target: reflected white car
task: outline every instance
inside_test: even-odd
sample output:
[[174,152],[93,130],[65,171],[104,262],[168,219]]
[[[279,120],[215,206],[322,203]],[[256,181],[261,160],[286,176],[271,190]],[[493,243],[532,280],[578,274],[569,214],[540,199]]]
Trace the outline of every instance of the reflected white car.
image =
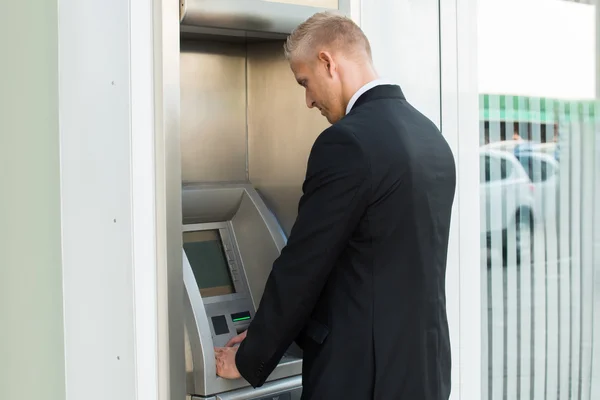
[[558,217],[559,180],[560,182],[559,164],[553,156],[543,153],[535,151],[524,151],[519,152],[515,155],[523,167],[534,187],[534,191],[535,207],[538,213],[538,221],[545,224],[556,221]]
[[530,180],[524,168],[515,156],[508,151],[496,150],[483,147],[480,151],[480,206],[481,232],[484,236],[488,247],[497,247],[501,242],[504,255],[507,249],[508,237],[514,238],[513,242],[518,255],[523,257],[524,253],[530,253],[534,225],[537,219],[535,196],[535,186]]
[[552,157],[558,162],[558,144],[554,142],[538,143],[521,139],[517,140],[507,140],[490,143],[482,146],[481,149],[492,150],[499,150],[509,152],[514,154],[520,152],[529,151],[546,154]]

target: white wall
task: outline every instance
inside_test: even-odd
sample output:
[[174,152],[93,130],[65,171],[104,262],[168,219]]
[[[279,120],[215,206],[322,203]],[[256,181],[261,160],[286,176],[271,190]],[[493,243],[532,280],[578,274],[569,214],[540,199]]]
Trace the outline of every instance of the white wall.
[[0,47],[1,51],[0,74],[0,399],[9,400],[40,396],[49,400],[63,400],[65,391],[64,372],[61,260],[58,107],[57,0],[33,0],[27,2],[11,1],[0,4]]
[[439,9],[437,0],[387,0],[371,1],[361,0],[360,24],[371,43],[375,67],[380,75],[400,85],[408,100],[440,128],[440,90],[439,27]]

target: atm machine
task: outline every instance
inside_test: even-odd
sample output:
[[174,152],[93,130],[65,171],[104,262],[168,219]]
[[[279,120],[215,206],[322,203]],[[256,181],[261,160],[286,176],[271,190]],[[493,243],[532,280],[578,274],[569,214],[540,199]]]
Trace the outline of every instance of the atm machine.
[[183,270],[185,293],[186,368],[188,393],[194,400],[216,395],[215,399],[271,399],[286,400],[299,399],[301,392],[301,351],[293,345],[271,375],[267,383],[259,389],[251,389],[243,379],[232,381],[217,377],[214,359],[213,346],[223,346],[234,336],[246,330],[253,317],[260,300],[272,263],[285,244],[285,236],[275,217],[268,209],[251,184],[185,185],[182,192],[183,212]]
[[184,318],[186,385],[188,400],[210,399],[215,400],[298,400],[301,394],[302,353],[293,344],[263,386],[254,390],[244,379],[228,380],[217,377],[213,347],[224,345],[229,339],[245,330],[253,319],[274,261],[282,249],[295,219],[309,152],[316,138],[329,123],[318,113],[306,108],[303,90],[296,82],[283,55],[284,40],[295,27],[316,12],[332,8],[348,15],[351,0],[180,0],[180,112],[182,252],[184,288]]

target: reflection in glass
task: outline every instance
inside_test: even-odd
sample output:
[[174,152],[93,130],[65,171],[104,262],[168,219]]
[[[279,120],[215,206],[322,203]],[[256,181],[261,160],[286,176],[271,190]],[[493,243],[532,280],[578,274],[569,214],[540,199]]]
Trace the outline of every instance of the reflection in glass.
[[[532,0],[514,1],[482,0],[479,25],[483,27],[479,44],[483,57],[495,57],[495,63],[480,59],[480,68],[495,69],[496,81],[489,80],[480,85],[485,91],[480,94],[480,199],[482,271],[487,283],[483,289],[483,357],[489,368],[483,375],[483,399],[600,399],[600,362],[594,366],[594,357],[600,344],[600,327],[594,328],[600,308],[600,286],[597,282],[600,274],[599,196],[600,154],[600,104],[596,92],[595,42],[589,38],[571,37],[571,43],[581,49],[555,47],[544,59],[539,57],[539,49],[529,49],[513,42],[502,45],[500,36],[510,37],[520,31],[522,42],[546,47],[548,40],[580,32],[595,35],[597,10],[594,5],[554,0],[542,3]],[[494,31],[490,18],[501,19],[501,14],[515,17],[512,23]],[[529,28],[513,25],[519,21],[536,26],[535,36]],[[482,71],[483,80],[490,76],[488,71]],[[488,49],[492,41],[496,45],[493,50]],[[568,55],[572,60],[558,59]]]

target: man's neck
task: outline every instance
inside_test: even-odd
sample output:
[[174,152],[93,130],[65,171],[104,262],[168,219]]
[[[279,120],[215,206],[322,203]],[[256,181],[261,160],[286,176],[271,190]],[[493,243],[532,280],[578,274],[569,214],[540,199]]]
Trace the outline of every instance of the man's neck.
[[374,72],[370,71],[366,71],[366,72],[362,74],[351,79],[347,89],[345,92],[345,99],[346,105],[357,91],[358,91],[364,86],[375,80],[379,79],[379,76]]
[[384,83],[376,74],[372,74],[368,79],[361,80],[360,84],[355,85],[355,90],[353,90],[352,94],[346,103],[346,114],[348,114],[360,96],[373,87],[378,85]]

